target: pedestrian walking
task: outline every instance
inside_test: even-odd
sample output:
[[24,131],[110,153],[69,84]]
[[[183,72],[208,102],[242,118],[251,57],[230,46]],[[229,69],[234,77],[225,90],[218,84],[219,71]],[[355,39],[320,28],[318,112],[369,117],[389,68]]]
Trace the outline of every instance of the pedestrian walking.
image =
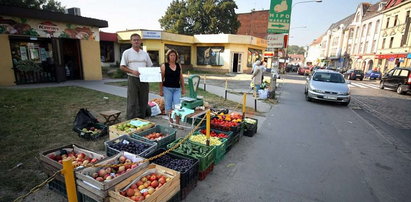
[[141,36],[135,33],[130,36],[132,47],[128,49],[123,52],[120,67],[121,70],[127,73],[128,77],[127,102],[127,108],[126,115],[127,119],[140,118],[144,119],[146,116],[146,112],[148,103],[149,85],[147,82],[140,82],[139,75],[140,77],[139,68],[142,67],[151,67],[153,64],[147,52],[141,49]]
[[258,66],[257,66],[252,75],[252,80],[257,94],[258,96],[258,90],[260,90],[261,85],[263,81],[263,78],[264,66],[260,65]]
[[[170,123],[173,123],[173,119],[171,117],[172,110],[174,109],[176,104],[180,104],[180,100],[181,96],[185,94],[184,79],[181,66],[178,62],[178,54],[176,50],[171,49],[166,52],[166,62],[159,67],[161,68],[162,82],[160,82],[160,96],[164,96],[165,104],[165,109],[166,113],[169,117]],[[179,124],[179,119],[176,119],[176,124]]]

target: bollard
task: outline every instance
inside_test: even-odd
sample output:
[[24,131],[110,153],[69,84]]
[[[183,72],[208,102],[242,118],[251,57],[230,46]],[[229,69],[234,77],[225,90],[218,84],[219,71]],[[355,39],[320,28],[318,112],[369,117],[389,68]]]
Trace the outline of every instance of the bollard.
[[210,144],[210,110],[207,110],[206,115],[206,145],[209,146]]
[[206,75],[204,75],[204,91],[206,91]]
[[226,78],[225,83],[225,100],[227,100],[227,95],[228,89],[227,91],[228,85],[228,81]]
[[64,160],[63,161],[63,170],[61,171],[64,176],[65,180],[67,196],[68,201],[71,202],[76,202],[78,201],[77,196],[76,186],[75,182],[74,173],[74,169],[72,163],[72,159]]
[[247,94],[245,93],[243,93],[243,108],[242,106],[243,117],[242,117],[244,121],[246,110],[246,104]]

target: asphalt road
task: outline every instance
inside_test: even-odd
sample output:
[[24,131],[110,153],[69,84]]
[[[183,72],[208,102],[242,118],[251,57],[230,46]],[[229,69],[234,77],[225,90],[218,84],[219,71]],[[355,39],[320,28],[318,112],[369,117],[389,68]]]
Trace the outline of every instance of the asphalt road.
[[[354,100],[348,107],[339,105],[320,102],[307,102],[304,98],[304,77],[289,74],[281,87],[280,102],[266,115],[266,119],[254,137],[243,137],[237,145],[227,154],[225,158],[204,181],[199,182],[197,186],[187,197],[185,201],[408,201],[411,197],[411,162],[407,151],[411,151],[407,143],[400,138],[391,138],[397,135],[405,135],[408,130],[404,128],[399,128],[365,110]],[[352,89],[354,98],[361,96],[370,97],[361,94]],[[400,150],[393,140],[400,142]]]

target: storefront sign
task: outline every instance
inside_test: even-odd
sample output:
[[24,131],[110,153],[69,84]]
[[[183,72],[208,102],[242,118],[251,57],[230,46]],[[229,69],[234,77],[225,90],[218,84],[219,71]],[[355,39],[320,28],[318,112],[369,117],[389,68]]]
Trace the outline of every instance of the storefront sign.
[[386,54],[384,55],[376,55],[375,58],[378,59],[384,59],[399,58],[403,58],[407,57],[408,54]]
[[38,29],[43,31],[49,34],[51,35],[49,36],[53,36],[54,33],[59,31],[59,27],[57,25],[50,22],[43,22],[38,25]]
[[161,32],[153,31],[143,31],[143,33],[141,34],[143,34],[142,38],[145,39],[161,39]]
[[270,57],[274,56],[274,52],[264,52],[263,56],[264,55],[266,57]]
[[411,53],[409,53],[408,55],[407,53],[407,58],[411,58]]
[[275,48],[283,48],[284,46],[284,34],[268,34],[267,37],[267,41],[268,47],[267,45],[268,50],[271,50]]
[[268,23],[268,33],[289,33],[291,14],[292,4],[292,0],[271,0]]

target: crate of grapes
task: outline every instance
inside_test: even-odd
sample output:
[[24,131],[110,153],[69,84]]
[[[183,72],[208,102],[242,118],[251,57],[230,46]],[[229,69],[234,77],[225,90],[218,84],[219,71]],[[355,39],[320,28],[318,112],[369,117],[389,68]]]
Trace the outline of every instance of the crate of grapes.
[[123,135],[115,139],[108,141],[104,143],[107,156],[112,156],[120,152],[121,151],[125,151],[134,154],[136,154],[142,157],[146,157],[152,154],[157,148],[157,143],[155,142],[146,141],[135,139],[131,137],[128,135]]

